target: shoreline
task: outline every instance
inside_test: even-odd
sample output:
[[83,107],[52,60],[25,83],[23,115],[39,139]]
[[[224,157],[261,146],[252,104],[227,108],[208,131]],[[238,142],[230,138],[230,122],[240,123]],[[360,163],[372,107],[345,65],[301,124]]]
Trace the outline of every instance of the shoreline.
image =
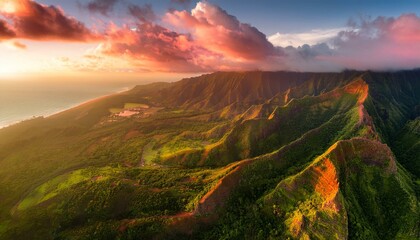
[[2,126],[0,126],[0,130],[29,120],[39,118],[39,117],[46,118],[50,117],[80,106],[88,103],[102,99],[111,96],[125,92],[130,90],[134,88],[136,85],[129,87],[125,87],[121,89],[114,92],[96,97],[91,98],[87,100],[77,103],[65,108],[66,109],[59,110],[49,114],[39,115],[35,115],[31,117],[16,121],[6,125]]

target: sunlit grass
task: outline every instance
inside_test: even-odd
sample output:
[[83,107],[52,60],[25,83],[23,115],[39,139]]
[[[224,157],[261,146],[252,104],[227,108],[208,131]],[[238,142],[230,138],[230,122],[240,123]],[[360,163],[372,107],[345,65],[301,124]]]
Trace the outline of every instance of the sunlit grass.
[[111,174],[117,173],[120,170],[109,167],[105,167],[97,170],[85,169],[77,170],[70,173],[64,174],[57,177],[45,183],[38,187],[33,191],[25,198],[20,202],[17,208],[19,210],[24,210],[33,206],[37,205],[50,199],[56,196],[61,192],[72,187],[77,184],[91,179],[94,177],[101,177],[97,179],[103,180]]

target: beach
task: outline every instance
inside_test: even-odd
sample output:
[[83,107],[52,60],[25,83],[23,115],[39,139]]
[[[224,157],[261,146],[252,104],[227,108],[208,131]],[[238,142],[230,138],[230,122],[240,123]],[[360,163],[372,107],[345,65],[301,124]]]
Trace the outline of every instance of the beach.
[[29,81],[0,81],[0,129],[28,119],[41,116],[46,117],[74,107],[97,98],[128,90],[143,82],[120,82],[116,81],[112,82],[100,82],[76,81],[70,84],[62,84],[57,82]]

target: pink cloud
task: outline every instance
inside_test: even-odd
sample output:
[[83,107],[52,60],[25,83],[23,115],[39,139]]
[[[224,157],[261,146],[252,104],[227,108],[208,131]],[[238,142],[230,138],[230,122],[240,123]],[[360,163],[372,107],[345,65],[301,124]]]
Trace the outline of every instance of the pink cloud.
[[[249,24],[242,22],[219,7],[207,2],[198,2],[191,11],[184,11],[171,10],[162,17],[166,27],[157,23],[158,18],[153,11],[151,5],[136,6],[121,2],[127,6],[127,20],[121,25],[109,24],[100,37],[78,20],[69,16],[58,6],[49,6],[30,0],[0,0],[0,40],[6,41],[20,38],[43,41],[59,40],[64,41],[96,41],[101,43],[90,55],[89,64],[83,64],[83,68],[95,66],[95,61],[101,60],[101,69],[110,68],[104,65],[113,62],[102,60],[108,57],[121,60],[118,69],[128,69],[146,71],[192,72],[205,72],[223,70],[285,70],[308,71],[338,71],[346,68],[379,70],[416,68],[420,66],[420,18],[414,14],[404,14],[397,18],[378,17],[372,20],[363,20],[350,26],[347,30],[339,32],[335,38],[328,36],[327,42],[310,46],[306,44],[296,47],[275,47],[262,32]],[[102,12],[106,15],[119,0],[101,1],[89,1],[96,11]],[[25,45],[15,41],[14,46],[25,49]],[[278,34],[281,38],[287,35]]]
[[336,39],[334,53],[332,56],[319,56],[317,59],[330,62],[335,62],[347,68],[351,68],[363,70],[367,69],[376,70],[420,68],[420,18],[413,14],[404,14],[397,18],[391,18],[379,17],[370,21],[363,21],[359,24],[355,25],[353,30],[345,31],[341,32]]
[[166,14],[165,20],[178,27],[182,21],[186,33],[179,33],[162,26],[153,22],[155,15],[148,5],[135,8],[129,5],[129,11],[137,22],[130,27],[126,26],[119,27],[114,24],[109,25],[106,35],[106,40],[95,53],[116,57],[121,56],[132,61],[133,65],[139,65],[143,68],[147,64],[151,70],[163,71],[204,72],[222,70],[239,70],[272,69],[278,67],[282,59],[281,51],[268,42],[266,36],[255,28],[247,24],[243,24],[220,8],[208,3],[199,2],[195,8],[189,13],[185,11],[178,12],[174,11]]
[[206,66],[200,64],[196,56],[208,54],[212,55],[214,54],[201,47],[196,45],[189,35],[176,33],[161,26],[150,22],[137,23],[134,27],[124,26],[120,28],[112,24],[109,28],[106,34],[106,41],[101,44],[98,53],[116,57],[124,57],[132,60],[134,65],[147,62],[148,66],[152,69],[163,71],[177,70],[178,71],[204,71],[208,70]]
[[0,7],[0,14],[13,23],[17,39],[18,38],[23,38],[37,40],[54,40],[77,41],[85,41],[96,40],[98,37],[82,23],[73,17],[67,16],[60,7],[43,5],[31,0],[5,0]]
[[212,51],[234,58],[242,58],[248,60],[260,60],[270,56],[274,56],[282,53],[277,49],[267,40],[266,36],[257,29],[246,23],[242,23],[235,17],[229,14],[219,7],[206,2],[198,2],[196,6],[191,12],[183,11],[174,11],[167,13],[165,17],[166,21],[173,25],[186,29],[191,32],[196,42]]

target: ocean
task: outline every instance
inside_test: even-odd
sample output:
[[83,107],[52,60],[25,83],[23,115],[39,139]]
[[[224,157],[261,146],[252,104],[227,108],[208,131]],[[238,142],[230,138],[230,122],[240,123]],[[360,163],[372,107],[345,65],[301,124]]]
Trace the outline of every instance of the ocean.
[[43,116],[48,116],[78,105],[86,101],[102,96],[130,89],[136,85],[146,83],[139,81],[108,81],[104,82],[94,81],[65,81],[67,82],[54,81],[16,80],[18,81],[8,80],[6,81],[0,81],[0,128],[34,117]]

